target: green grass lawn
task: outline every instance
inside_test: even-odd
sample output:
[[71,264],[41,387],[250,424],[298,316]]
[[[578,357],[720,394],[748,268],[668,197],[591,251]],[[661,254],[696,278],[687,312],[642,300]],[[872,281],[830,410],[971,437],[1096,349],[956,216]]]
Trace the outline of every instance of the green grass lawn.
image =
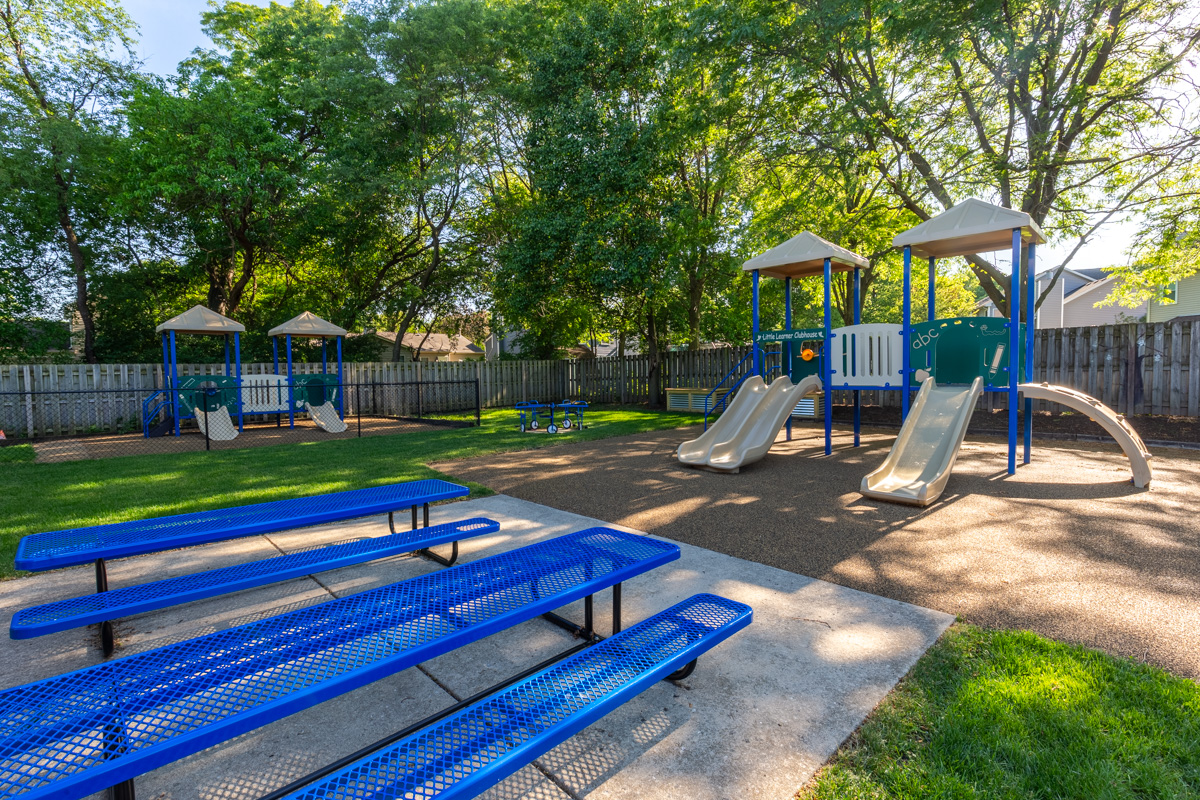
[[[19,538],[29,533],[167,515],[344,490],[431,477],[447,477],[428,467],[428,463],[697,424],[698,415],[654,412],[639,408],[600,407],[585,414],[586,429],[552,436],[542,432],[520,434],[512,409],[485,410],[480,428],[453,429],[234,450],[122,457],[99,460],[36,464],[15,457],[0,470],[0,577],[14,576],[13,558]],[[0,449],[0,453],[21,450],[33,455],[27,445]],[[471,485],[475,496],[489,493],[483,486]]]
[[1024,632],[988,631],[961,624],[951,628],[799,796],[805,800],[873,800],[885,798],[955,798],[1087,800],[1200,798],[1200,686],[1154,668]]

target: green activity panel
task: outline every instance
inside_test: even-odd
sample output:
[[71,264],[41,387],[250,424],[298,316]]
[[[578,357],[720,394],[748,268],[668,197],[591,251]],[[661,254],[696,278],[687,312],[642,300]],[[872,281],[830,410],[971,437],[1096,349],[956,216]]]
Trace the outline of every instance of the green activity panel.
[[[932,375],[939,385],[970,384],[977,377],[983,376],[986,389],[1007,389],[1009,382],[1010,356],[1008,323],[1006,319],[982,317],[960,317],[915,324],[911,329],[909,385],[914,389],[920,387],[916,372],[923,371]],[[1024,351],[1025,326],[1020,327],[1020,352]]]

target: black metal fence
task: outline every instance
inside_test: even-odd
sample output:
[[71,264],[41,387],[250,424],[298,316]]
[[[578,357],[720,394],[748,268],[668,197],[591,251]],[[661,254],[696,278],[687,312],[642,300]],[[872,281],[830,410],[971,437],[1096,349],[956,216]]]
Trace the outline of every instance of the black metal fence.
[[139,454],[223,450],[301,442],[312,442],[408,433],[440,428],[472,427],[480,424],[480,393],[478,380],[346,383],[265,379],[262,375],[238,388],[233,380],[216,376],[176,390],[111,389],[46,392],[0,392],[0,462],[29,461],[45,462],[93,459]]

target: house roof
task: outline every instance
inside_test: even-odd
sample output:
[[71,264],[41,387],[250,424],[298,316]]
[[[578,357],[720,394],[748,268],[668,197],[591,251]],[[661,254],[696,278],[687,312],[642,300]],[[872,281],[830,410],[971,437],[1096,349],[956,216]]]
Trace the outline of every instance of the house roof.
[[956,205],[944,212],[896,236],[892,246],[899,248],[911,245],[914,256],[939,258],[974,254],[988,251],[1010,249],[1012,242],[1012,229],[1020,228],[1023,241],[1043,244],[1046,240],[1039,227],[1028,213],[1013,210],[972,198]]
[[747,271],[758,271],[765,275],[778,278],[799,277],[822,274],[825,258],[831,259],[833,271],[845,271],[868,265],[868,260],[853,252],[806,231],[797,235],[761,254],[744,262],[742,270]]
[[200,305],[196,305],[190,309],[164,322],[156,327],[156,333],[167,331],[204,335],[221,335],[245,332],[246,328],[242,324]]
[[268,335],[272,337],[289,335],[295,337],[321,338],[345,336],[347,331],[309,312],[305,311],[288,321],[269,330]]
[[[405,333],[401,341],[402,346],[414,351],[419,350],[425,353],[459,353],[482,354],[483,350],[472,343],[465,337],[457,334],[452,337],[445,334],[435,333],[429,334],[427,338],[424,333]],[[381,331],[376,331],[374,335],[391,342],[395,342],[396,336],[395,332]]]

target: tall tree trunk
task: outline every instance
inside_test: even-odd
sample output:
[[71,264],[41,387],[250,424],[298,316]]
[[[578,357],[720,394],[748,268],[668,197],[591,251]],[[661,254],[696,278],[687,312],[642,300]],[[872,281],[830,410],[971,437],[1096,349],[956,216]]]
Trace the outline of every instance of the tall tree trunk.
[[700,319],[704,288],[704,281],[700,274],[701,270],[697,268],[689,277],[688,293],[689,291],[688,324],[689,328],[688,349],[693,351],[699,349],[701,343],[700,338]]
[[659,336],[655,314],[655,310],[652,305],[648,312],[647,342],[649,354],[648,389],[648,402],[651,407],[656,407],[659,402],[658,383],[659,361]]
[[99,363],[94,350],[95,338],[94,319],[88,301],[88,281],[85,256],[79,243],[65,198],[60,195],[59,202],[59,215],[60,223],[65,235],[76,280],[75,306],[82,323],[84,336],[83,357],[87,363]]

